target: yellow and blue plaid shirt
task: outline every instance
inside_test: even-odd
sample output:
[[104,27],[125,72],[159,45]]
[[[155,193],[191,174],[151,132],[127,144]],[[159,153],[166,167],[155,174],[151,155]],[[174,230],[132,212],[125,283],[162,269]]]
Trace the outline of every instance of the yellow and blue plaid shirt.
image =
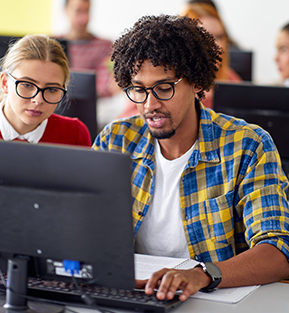
[[[191,258],[201,261],[209,261],[216,262],[225,260],[259,243],[269,243],[281,250],[289,260],[289,211],[286,193],[288,186],[288,181],[282,170],[279,155],[269,134],[256,125],[249,124],[244,121],[206,109],[200,102],[196,101],[196,106],[200,111],[199,134],[193,151],[184,169],[180,179],[180,205],[184,230]],[[150,134],[147,126],[140,116],[135,116],[131,118],[118,120],[106,126],[96,139],[93,148],[121,152],[130,154],[132,162],[132,187],[134,232],[135,236],[143,221],[149,208],[154,193],[155,171],[154,139]]]

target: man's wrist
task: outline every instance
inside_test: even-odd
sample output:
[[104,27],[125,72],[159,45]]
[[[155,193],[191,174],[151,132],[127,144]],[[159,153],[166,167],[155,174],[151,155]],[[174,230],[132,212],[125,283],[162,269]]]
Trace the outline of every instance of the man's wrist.
[[214,290],[220,283],[222,280],[222,275],[221,271],[216,264],[210,262],[206,262],[206,263],[201,262],[196,266],[199,267],[200,267],[210,280],[209,284],[199,290],[205,292],[210,292]]
[[199,275],[199,282],[200,284],[199,289],[202,289],[210,285],[212,281],[212,280],[203,270],[201,266],[197,265],[198,266],[194,267],[194,270],[198,271]]

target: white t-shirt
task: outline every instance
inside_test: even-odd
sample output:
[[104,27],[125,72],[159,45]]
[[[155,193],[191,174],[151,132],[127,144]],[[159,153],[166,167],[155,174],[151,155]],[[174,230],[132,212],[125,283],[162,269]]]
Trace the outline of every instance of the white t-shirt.
[[156,139],[155,144],[156,167],[155,188],[152,203],[137,234],[135,249],[137,253],[142,253],[152,255],[186,258],[190,257],[183,227],[181,214],[180,203],[179,186],[181,174],[192,152],[194,145],[183,155],[175,160],[166,160],[161,153],[160,146]]

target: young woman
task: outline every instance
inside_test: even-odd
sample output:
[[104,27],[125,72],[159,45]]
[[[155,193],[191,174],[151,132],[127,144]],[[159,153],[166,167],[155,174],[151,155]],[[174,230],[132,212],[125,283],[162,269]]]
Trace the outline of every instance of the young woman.
[[[222,48],[224,52],[222,56],[222,62],[217,73],[217,80],[223,80],[237,83],[242,81],[241,77],[229,66],[229,44],[230,40],[227,34],[225,27],[217,10],[213,3],[210,1],[188,1],[188,2],[183,11],[182,15],[186,15],[191,18],[195,18],[199,19],[202,23],[204,28],[215,37],[216,43]],[[209,91],[211,92],[206,93],[206,98],[201,101],[206,107],[213,108],[213,91]]]
[[277,52],[275,58],[282,81],[285,86],[289,87],[289,23],[282,28],[277,37],[276,48],[277,48]]
[[56,108],[66,96],[66,87],[69,77],[69,71],[68,60],[60,44],[55,40],[43,35],[27,35],[10,47],[1,62],[1,69],[0,82],[3,95],[3,99],[0,105],[0,138],[6,141],[23,140],[34,144],[41,143],[65,144],[72,145],[91,146],[91,141],[88,129],[81,121],[76,118],[71,118],[53,114]]

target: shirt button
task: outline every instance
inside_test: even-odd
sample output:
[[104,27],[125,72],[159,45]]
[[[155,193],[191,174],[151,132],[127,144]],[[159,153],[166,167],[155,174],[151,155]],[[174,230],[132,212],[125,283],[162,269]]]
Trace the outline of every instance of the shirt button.
[[139,216],[142,216],[142,212],[140,210],[138,213]]

